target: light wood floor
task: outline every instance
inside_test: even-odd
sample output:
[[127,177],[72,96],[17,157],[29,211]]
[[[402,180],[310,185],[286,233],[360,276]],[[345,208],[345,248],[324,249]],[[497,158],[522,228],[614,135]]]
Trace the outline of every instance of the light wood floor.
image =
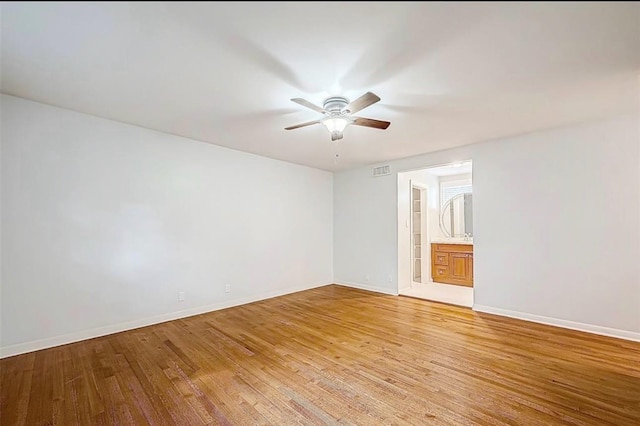
[[148,424],[198,425],[203,424],[345,424],[555,425],[640,425],[640,344],[477,313],[472,310],[408,298],[382,295],[338,286],[330,286],[1,360],[1,424],[51,425]]

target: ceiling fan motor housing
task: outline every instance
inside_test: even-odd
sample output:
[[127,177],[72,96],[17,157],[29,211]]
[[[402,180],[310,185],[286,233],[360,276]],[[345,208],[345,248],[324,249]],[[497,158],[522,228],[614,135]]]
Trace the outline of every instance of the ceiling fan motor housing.
[[336,116],[350,113],[351,112],[345,109],[349,103],[348,99],[341,97],[330,97],[325,100],[323,104],[323,108],[328,114],[332,116]]

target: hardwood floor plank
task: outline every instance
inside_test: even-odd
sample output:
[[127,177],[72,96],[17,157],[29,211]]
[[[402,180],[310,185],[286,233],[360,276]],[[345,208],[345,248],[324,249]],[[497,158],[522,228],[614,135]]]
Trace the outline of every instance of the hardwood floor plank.
[[36,354],[35,352],[16,357],[14,357],[15,362],[4,364],[0,362],[0,423],[5,421],[9,424],[26,424],[30,399]]
[[4,425],[74,425],[103,424],[206,425],[394,424],[467,425],[640,425],[640,344],[481,313],[462,308],[331,285],[285,296],[0,360],[0,423]]

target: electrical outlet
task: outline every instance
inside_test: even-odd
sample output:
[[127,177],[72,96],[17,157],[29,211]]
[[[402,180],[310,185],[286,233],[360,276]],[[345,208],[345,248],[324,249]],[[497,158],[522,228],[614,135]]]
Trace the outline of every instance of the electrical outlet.
[[230,284],[226,284],[225,288],[225,292],[228,293],[231,291],[231,288]]
[[179,292],[179,296],[178,300],[180,301],[184,301],[185,299],[185,292]]

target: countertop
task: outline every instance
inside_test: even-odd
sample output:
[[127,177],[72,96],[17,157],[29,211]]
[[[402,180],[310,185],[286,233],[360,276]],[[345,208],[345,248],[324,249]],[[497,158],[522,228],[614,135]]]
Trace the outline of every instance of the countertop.
[[473,245],[473,239],[469,240],[460,239],[456,238],[457,239],[435,239],[429,242],[439,244],[452,244],[469,245]]

